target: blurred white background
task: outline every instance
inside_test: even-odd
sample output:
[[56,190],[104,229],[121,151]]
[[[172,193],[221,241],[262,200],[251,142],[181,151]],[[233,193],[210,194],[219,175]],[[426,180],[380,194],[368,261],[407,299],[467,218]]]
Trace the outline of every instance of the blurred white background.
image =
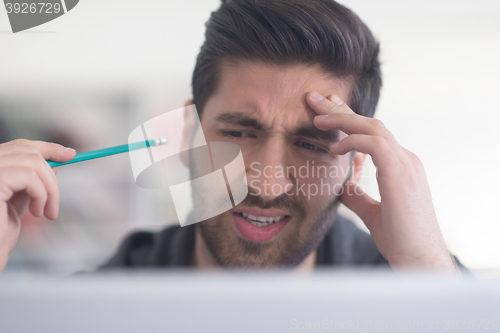
[[[499,162],[500,134],[498,130],[500,59],[500,1],[412,0],[346,0],[341,2],[358,14],[381,42],[384,84],[377,113],[402,145],[417,154],[424,163],[441,227],[450,250],[480,277],[498,276],[500,271],[500,220],[498,212],[500,181],[496,174]],[[156,115],[181,107],[191,96],[190,81],[197,53],[204,39],[204,24],[219,4],[219,0],[119,0],[82,0],[72,11],[58,19],[22,33],[12,34],[5,9],[0,9],[0,142],[21,137],[56,141],[72,146],[81,152],[125,143],[130,130]],[[21,239],[7,266],[10,271],[68,274],[78,270],[90,270],[102,263],[113,253],[124,235],[133,228],[160,228],[174,219],[167,193],[135,187],[128,157],[124,154],[60,169],[58,177],[61,185],[61,216],[56,222],[26,217]],[[370,194],[377,197],[375,178],[365,178],[364,183]]]

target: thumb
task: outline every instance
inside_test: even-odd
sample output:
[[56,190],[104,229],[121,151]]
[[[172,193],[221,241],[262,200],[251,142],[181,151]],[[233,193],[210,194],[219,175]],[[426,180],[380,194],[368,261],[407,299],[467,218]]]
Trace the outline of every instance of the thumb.
[[380,206],[379,208],[380,203],[372,198],[367,194],[364,191],[361,187],[356,184],[352,183],[348,181],[344,184],[343,193],[341,197],[341,202],[359,216],[363,221],[370,232],[377,222],[380,221]]

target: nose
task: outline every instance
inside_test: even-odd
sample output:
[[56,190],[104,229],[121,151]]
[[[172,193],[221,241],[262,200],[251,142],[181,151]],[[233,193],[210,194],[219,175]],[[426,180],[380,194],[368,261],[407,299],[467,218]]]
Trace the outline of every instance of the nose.
[[277,139],[268,139],[251,157],[249,167],[247,170],[247,176],[250,195],[257,195],[266,200],[271,200],[278,197],[286,192],[291,192],[293,187],[293,183],[287,172],[287,152],[285,140]]

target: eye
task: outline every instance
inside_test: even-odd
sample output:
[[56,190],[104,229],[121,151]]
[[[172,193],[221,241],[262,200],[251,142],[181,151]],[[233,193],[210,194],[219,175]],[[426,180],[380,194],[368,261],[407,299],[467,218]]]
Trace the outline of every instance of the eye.
[[241,138],[248,137],[252,137],[252,134],[248,133],[249,132],[237,131],[222,131],[222,135],[225,137]]
[[310,150],[318,150],[321,148],[316,147],[316,146],[306,142],[297,142],[297,145],[305,149]]
[[300,142],[296,142],[295,145],[301,148],[307,150],[305,151],[313,153],[316,154],[330,154],[330,152],[326,149],[322,147],[319,147],[313,144],[307,142],[299,141]]

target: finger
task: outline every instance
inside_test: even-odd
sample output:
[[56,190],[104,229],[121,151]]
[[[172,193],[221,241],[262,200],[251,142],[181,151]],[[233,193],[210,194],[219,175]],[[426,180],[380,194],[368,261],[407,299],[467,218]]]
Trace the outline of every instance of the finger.
[[377,227],[376,223],[380,220],[378,215],[380,203],[372,198],[367,194],[363,190],[360,186],[349,182],[346,182],[343,193],[341,197],[341,202],[355,213],[362,219],[366,226],[370,231]]
[[369,117],[358,115],[343,102],[338,95],[330,95],[325,99],[318,93],[314,91],[308,94],[308,105],[320,115],[314,118],[314,122],[317,127],[322,130],[340,130],[348,134],[359,133],[357,134],[379,135],[387,138],[395,142],[395,140],[390,132],[380,120]]
[[325,115],[337,113],[355,113],[336,95],[331,95],[327,98],[325,98],[317,92],[313,91],[308,94],[306,99],[308,104],[314,111],[320,115]]
[[44,159],[49,160],[60,162],[65,162],[70,160],[74,158],[76,154],[75,150],[71,148],[68,148],[58,144],[40,141],[32,141],[24,139],[17,139],[3,144],[3,148],[0,152],[4,154],[9,152],[30,153],[34,153],[38,152],[42,155]]
[[[31,213],[36,217],[40,217],[43,215],[48,195],[43,183],[34,170],[22,167],[12,167],[8,168],[2,168],[0,175],[0,184],[2,184],[0,190],[1,195],[0,200],[7,202],[16,193],[24,190],[30,198],[29,208]],[[18,211],[21,216],[25,211]]]
[[393,172],[399,168],[402,168],[402,162],[399,156],[398,147],[389,144],[383,137],[358,134],[353,134],[334,144],[330,147],[330,151],[334,154],[343,155],[353,150],[370,155],[372,158],[374,164],[377,168],[379,177],[384,176]]
[[59,206],[60,196],[59,183],[56,177],[55,179],[55,184],[51,182],[50,187],[46,187],[48,196],[46,204],[44,208],[44,215],[48,218],[52,220],[58,219],[57,218],[59,214]]
[[31,141],[31,144],[38,149],[45,160],[50,160],[58,162],[66,162],[74,158],[76,154],[75,150],[55,143],[51,143],[40,141]]
[[44,213],[49,219],[56,219],[58,215],[59,200],[60,196],[59,188],[59,184],[54,172],[45,160],[41,155],[37,149],[36,152],[27,154],[11,154],[2,157],[1,165],[3,168],[8,167],[19,167],[32,170],[36,173],[38,177],[42,182],[46,190],[48,196]]
[[340,130],[348,134],[363,134],[381,136],[393,142],[396,142],[392,134],[385,126],[381,120],[363,116],[353,113],[334,113],[336,114],[323,115],[315,117],[313,121],[316,127],[322,130]]

